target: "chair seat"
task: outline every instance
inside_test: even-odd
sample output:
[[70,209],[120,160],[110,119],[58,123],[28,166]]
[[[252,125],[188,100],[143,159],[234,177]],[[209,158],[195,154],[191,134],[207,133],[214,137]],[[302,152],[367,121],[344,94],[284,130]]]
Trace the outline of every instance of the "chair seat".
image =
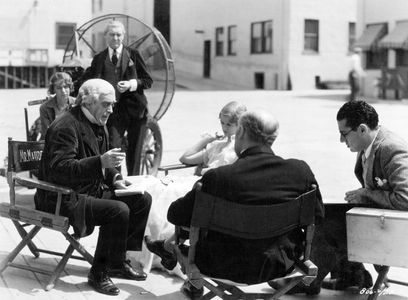
[[12,205],[9,203],[0,203],[0,216],[8,218],[18,221],[55,230],[63,232],[67,232],[69,228],[69,222],[68,218],[63,216],[59,216],[52,214],[33,209],[18,205]]

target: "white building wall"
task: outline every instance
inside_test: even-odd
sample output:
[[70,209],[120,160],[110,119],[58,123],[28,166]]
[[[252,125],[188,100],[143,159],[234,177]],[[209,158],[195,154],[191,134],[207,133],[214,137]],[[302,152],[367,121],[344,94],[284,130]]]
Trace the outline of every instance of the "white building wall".
[[[280,77],[282,56],[283,40],[281,26],[284,16],[284,0],[259,0],[255,1],[243,0],[225,0],[221,1],[213,0],[198,1],[182,0],[173,0],[171,4],[171,26],[172,48],[175,58],[175,64],[176,70],[188,72],[203,76],[203,45],[205,40],[211,40],[211,78],[246,88],[254,88],[254,72],[265,72],[265,89],[276,89],[276,76]],[[273,20],[273,54],[250,54],[251,22]],[[231,25],[237,25],[237,56],[227,56],[227,27]],[[215,27],[224,27],[224,56],[215,56]],[[197,35],[196,30],[204,32]]]
[[[53,66],[61,64],[64,50],[60,49],[56,49],[56,23],[76,23],[78,27],[87,21],[91,19],[91,0],[30,0],[18,1],[0,0],[0,35],[3,37],[0,40],[0,64],[2,65],[7,61],[9,65],[24,65],[27,51],[27,49],[44,49],[48,50],[48,66]],[[8,53],[10,57],[5,57]]]
[[[319,76],[323,80],[346,80],[348,71],[348,22],[356,22],[356,0],[259,0],[255,1],[245,0],[225,0],[221,1],[213,0],[172,0],[171,5],[171,26],[172,48],[175,55],[175,69],[203,76],[203,40],[211,40],[211,78],[247,88],[254,88],[254,72],[261,72],[265,73],[265,89],[286,89],[289,69],[293,89],[311,89],[315,87],[315,76]],[[273,54],[250,54],[251,23],[273,19]],[[215,57],[215,27],[224,27],[225,44],[227,40],[227,29],[228,25],[237,25],[237,55]],[[307,18],[319,20],[320,40],[319,44],[320,49],[318,54],[310,55],[303,54],[304,32],[304,20]],[[197,35],[196,30],[204,31]]]
[[[291,0],[291,11],[289,24],[290,30],[289,53],[289,70],[293,89],[313,89],[315,86],[315,77],[319,75],[321,80],[337,80],[346,81],[350,65],[348,53],[348,42],[349,38],[348,31],[349,22],[356,22],[356,13],[357,5],[355,0],[328,1],[326,0]],[[304,27],[305,19],[312,19],[319,20],[319,52],[311,54],[304,52]]]
[[125,14],[135,18],[145,23],[150,26],[154,25],[153,24],[154,1],[150,0],[102,0],[102,7],[99,6],[99,0],[91,0],[94,1],[94,12],[93,14],[95,18],[102,15],[111,14]]

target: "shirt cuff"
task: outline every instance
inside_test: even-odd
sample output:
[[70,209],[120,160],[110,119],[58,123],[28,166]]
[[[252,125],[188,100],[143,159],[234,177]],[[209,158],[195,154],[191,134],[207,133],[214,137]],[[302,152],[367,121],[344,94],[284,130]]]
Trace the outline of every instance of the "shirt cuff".
[[137,80],[135,79],[131,79],[130,81],[129,79],[130,85],[129,91],[131,92],[136,91],[138,84]]
[[118,173],[114,175],[113,180],[113,184],[118,180],[122,180],[123,178],[121,174],[119,173]]

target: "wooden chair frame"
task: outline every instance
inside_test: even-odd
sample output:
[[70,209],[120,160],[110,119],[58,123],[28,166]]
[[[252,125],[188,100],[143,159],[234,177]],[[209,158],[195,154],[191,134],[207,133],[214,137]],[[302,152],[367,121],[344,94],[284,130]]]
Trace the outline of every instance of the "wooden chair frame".
[[[224,200],[205,193],[198,189],[196,193],[196,199],[190,228],[176,227],[176,245],[180,245],[184,242],[178,237],[181,230],[188,230],[190,243],[187,256],[176,246],[175,250],[178,261],[191,284],[197,288],[206,287],[210,291],[200,299],[210,299],[217,296],[223,299],[277,299],[302,281],[307,286],[317,277],[317,268],[310,259],[311,245],[314,232],[314,224],[316,193],[315,189],[302,195],[295,199],[281,204],[257,206],[243,205]],[[212,230],[239,237],[248,238],[268,238],[277,236],[296,228],[301,228],[305,231],[304,252],[302,256],[295,264],[295,270],[284,278],[288,281],[287,285],[276,291],[271,289],[271,293],[246,293],[238,287],[237,283],[222,279],[210,278],[201,273],[195,262],[195,254],[196,246],[202,232]],[[278,224],[270,220],[282,220],[282,211],[290,212],[288,221]],[[234,221],[234,211],[239,211],[239,222]],[[252,226],[245,226],[255,217],[258,222]],[[265,228],[264,224],[269,224],[269,228]],[[243,225],[237,228],[238,223]]]
[[[18,173],[22,171],[32,171],[38,169],[41,156],[44,145],[43,141],[14,141],[9,137],[8,146],[8,164],[7,177],[10,193],[10,203],[0,203],[0,216],[11,219],[18,232],[22,239],[21,241],[4,260],[0,262],[0,275],[8,266],[44,274],[51,276],[45,287],[47,291],[52,289],[59,278],[69,259],[70,258],[85,260],[92,264],[93,258],[91,254],[79,243],[79,238],[67,232],[70,226],[68,218],[60,215],[60,211],[62,195],[70,195],[70,197],[76,197],[75,193],[72,189],[33,178],[21,176]],[[29,188],[38,188],[57,193],[58,195],[56,209],[54,214],[45,212],[19,205],[16,201],[16,194],[15,189],[18,185]],[[39,257],[40,252],[59,256],[63,256],[53,271],[45,270],[35,267],[12,262],[26,245],[35,257]],[[34,244],[33,239],[39,231],[44,228],[58,231],[69,241],[69,246],[64,253],[57,252],[39,248]],[[27,232],[25,227],[33,225],[33,228]],[[81,256],[72,255],[75,249]]]

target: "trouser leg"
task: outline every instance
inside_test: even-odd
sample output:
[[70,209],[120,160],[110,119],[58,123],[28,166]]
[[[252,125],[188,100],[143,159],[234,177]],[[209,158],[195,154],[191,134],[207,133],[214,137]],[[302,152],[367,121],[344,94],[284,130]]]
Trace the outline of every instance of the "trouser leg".
[[98,239],[94,256],[94,260],[92,268],[95,270],[102,270],[114,265],[119,265],[125,260],[126,256],[127,241],[129,218],[130,211],[128,206],[124,202],[107,199],[89,198],[86,204],[86,217],[88,225],[100,226]]
[[139,175],[140,171],[140,165],[142,153],[142,148],[147,119],[146,116],[142,118],[135,118],[130,120],[127,128],[128,134],[128,149],[126,159],[127,157],[127,163],[128,175]]
[[123,144],[123,139],[127,125],[128,121],[125,117],[121,117],[118,112],[114,112],[110,117],[108,120],[107,125],[108,130],[109,134],[109,147],[110,149],[115,148],[122,148]]
[[133,196],[118,197],[117,200],[126,204],[129,208],[129,222],[126,240],[127,241],[126,250],[137,251],[141,251],[143,239],[151,205],[152,199],[149,193],[143,193],[145,194],[131,195]]

